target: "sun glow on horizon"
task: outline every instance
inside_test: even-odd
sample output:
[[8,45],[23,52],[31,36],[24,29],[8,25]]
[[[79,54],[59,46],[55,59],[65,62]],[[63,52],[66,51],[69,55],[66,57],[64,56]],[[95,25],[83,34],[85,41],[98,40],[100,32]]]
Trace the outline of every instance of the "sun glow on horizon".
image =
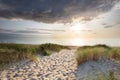
[[70,43],[73,45],[77,46],[81,46],[85,44],[84,40],[83,40],[79,38],[74,38],[70,40]]
[[70,27],[70,31],[71,31],[76,34],[80,34],[81,32],[84,28],[84,24],[81,23],[77,21],[78,22],[74,22],[72,26]]

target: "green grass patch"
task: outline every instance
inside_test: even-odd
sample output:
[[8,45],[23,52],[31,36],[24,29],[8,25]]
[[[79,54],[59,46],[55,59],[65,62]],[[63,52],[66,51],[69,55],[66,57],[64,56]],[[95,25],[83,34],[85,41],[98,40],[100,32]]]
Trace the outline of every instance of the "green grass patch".
[[32,61],[35,61],[36,60],[36,56],[39,54],[46,56],[49,56],[50,55],[54,52],[58,52],[63,49],[69,49],[68,47],[56,44],[47,43],[47,44],[36,45],[22,44],[5,43],[0,43],[0,67],[2,67],[2,66],[7,64],[16,62],[22,60],[28,59]]
[[111,59],[120,60],[120,48],[118,47],[111,47],[104,45],[97,45],[93,46],[87,46],[79,47],[77,50],[75,56],[76,54],[76,58],[78,62],[78,65],[86,61],[91,60],[97,60],[102,58],[105,59]]
[[66,46],[62,46],[62,45],[47,43],[49,44],[43,44],[39,46],[39,51],[43,53],[41,54],[46,56],[52,54],[54,52],[58,52],[62,49],[70,49]]
[[103,76],[96,77],[98,78],[95,80],[120,80],[116,78],[115,79],[115,75],[113,71],[109,71],[108,76],[107,77]]

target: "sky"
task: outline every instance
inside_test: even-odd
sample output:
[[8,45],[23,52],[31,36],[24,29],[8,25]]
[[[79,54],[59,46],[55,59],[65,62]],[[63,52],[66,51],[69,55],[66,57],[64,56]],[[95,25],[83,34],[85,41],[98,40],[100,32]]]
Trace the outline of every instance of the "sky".
[[26,36],[45,38],[64,39],[120,39],[120,0],[0,0],[0,36],[9,35],[9,34],[13,35]]

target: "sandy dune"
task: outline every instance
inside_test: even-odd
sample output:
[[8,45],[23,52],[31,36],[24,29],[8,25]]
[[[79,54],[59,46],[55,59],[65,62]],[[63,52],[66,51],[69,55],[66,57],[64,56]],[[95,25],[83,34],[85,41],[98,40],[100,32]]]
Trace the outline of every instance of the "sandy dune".
[[[75,71],[77,67],[77,63],[74,56],[74,53],[76,49],[72,49],[74,50],[63,50],[58,53],[55,53],[50,56],[44,56],[46,57],[40,56],[38,57],[38,61],[36,62],[27,62],[22,65],[21,64],[21,63],[16,66],[16,65],[12,67],[7,70],[3,71],[1,75],[0,74],[0,79],[3,80],[8,80],[6,79],[15,80],[22,80],[20,79],[29,80],[71,80],[75,79]],[[19,66],[20,64],[21,66]]]
[[49,56],[38,56],[38,61],[35,62],[25,61],[20,62],[13,66],[12,66],[7,70],[2,71],[2,73],[0,75],[0,80],[96,80],[95,78],[100,75],[103,74],[101,75],[107,76],[107,72],[111,70],[115,72],[116,77],[120,77],[120,63],[118,62],[108,60],[90,61],[84,63],[78,66],[77,67],[77,62],[75,58],[74,54],[76,50],[76,48],[72,48],[71,50],[63,50],[58,53],[55,53]]
[[110,71],[114,72],[115,76],[118,80],[120,80],[120,63],[113,60],[99,60],[97,61],[88,61],[78,66],[77,70],[75,71],[77,71],[76,75],[76,79],[79,80],[96,80],[96,78],[102,77],[107,78],[108,75],[109,77],[109,73]]

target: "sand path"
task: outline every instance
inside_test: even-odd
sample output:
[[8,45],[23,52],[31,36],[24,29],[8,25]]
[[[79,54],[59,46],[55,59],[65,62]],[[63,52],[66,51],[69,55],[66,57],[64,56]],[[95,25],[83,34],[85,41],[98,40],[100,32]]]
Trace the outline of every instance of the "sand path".
[[38,57],[38,61],[36,62],[24,62],[24,63],[22,62],[17,64],[17,67],[16,65],[12,67],[7,70],[4,70],[0,75],[0,79],[3,80],[71,80],[75,79],[75,71],[77,68],[77,63],[75,59],[74,54],[76,50],[77,49],[74,49],[70,50],[63,50],[58,53],[55,53],[49,56],[40,56]]
[[85,62],[82,64],[78,66],[77,67],[77,62],[74,54],[77,48],[73,48],[70,50],[63,50],[58,53],[55,53],[49,56],[38,56],[38,61],[34,62],[26,61],[22,61],[11,67],[7,70],[2,71],[2,73],[0,75],[0,80],[96,80],[96,77],[101,76],[101,75],[106,77],[107,76],[109,71],[111,71],[115,72],[115,76],[120,79],[120,63],[116,61],[107,60],[89,61]]

